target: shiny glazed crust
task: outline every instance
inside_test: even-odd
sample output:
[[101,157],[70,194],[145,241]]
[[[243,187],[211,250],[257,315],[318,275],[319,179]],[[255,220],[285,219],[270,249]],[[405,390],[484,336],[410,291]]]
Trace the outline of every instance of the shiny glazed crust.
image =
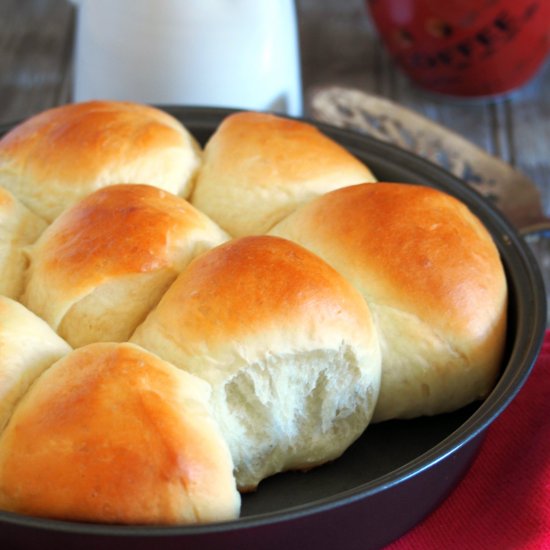
[[230,454],[217,425],[211,417],[208,403],[209,387],[203,381],[177,369],[145,351],[129,344],[93,344],[72,352],[49,368],[29,390],[0,438],[0,507],[5,510],[45,517],[109,523],[183,524],[230,519],[239,516],[240,498],[235,487]]
[[101,189],[83,199],[67,210],[51,224],[30,251],[31,262],[22,302],[43,318],[63,337],[75,347],[98,341],[126,341],[135,328],[146,316],[181,270],[199,253],[226,240],[227,236],[216,224],[183,199],[155,187],[144,185],[123,184]]
[[233,454],[239,488],[254,488],[261,479],[279,471],[309,468],[337,457],[361,434],[369,422],[378,391],[380,372],[380,357],[377,338],[368,308],[361,296],[343,277],[314,255],[289,241],[267,236],[239,238],[209,251],[198,258],[182,273],[131,339],[176,365],[206,380],[212,385],[214,409]]
[[66,105],[47,110],[26,120],[0,139],[0,185],[10,190],[33,212],[50,222],[68,206],[97,189],[113,184],[126,183],[147,183],[184,197],[190,194],[195,174],[200,164],[200,149],[195,140],[177,120],[168,114],[152,107],[132,103],[108,101],[92,101]]
[[264,233],[298,206],[328,191],[351,184],[376,181],[368,168],[346,150],[310,124],[265,113],[242,112],[227,116],[205,146],[203,165],[198,176],[191,202],[209,216],[234,237]]
[[504,270],[492,238],[476,217],[459,201],[440,191],[422,186],[391,183],[351,186],[329,193],[297,211],[273,229],[271,233],[297,242],[319,255],[349,279],[361,292],[371,307],[380,334],[382,350],[382,386],[375,416],[377,420],[437,413],[455,409],[488,393],[495,382],[504,346],[506,320],[507,288]]

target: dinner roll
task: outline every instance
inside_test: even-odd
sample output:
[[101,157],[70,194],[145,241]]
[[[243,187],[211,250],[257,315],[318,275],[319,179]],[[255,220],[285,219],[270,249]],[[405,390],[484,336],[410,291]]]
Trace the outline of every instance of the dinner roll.
[[235,486],[230,453],[218,427],[211,415],[208,403],[210,388],[205,382],[178,369],[136,346],[128,344],[98,343],[75,350],[45,371],[20,402],[0,440],[0,509],[40,517],[122,524],[188,524],[231,519],[239,516],[240,498]]
[[189,195],[195,174],[199,166],[201,153],[198,144],[190,134],[174,117],[153,107],[132,103],[108,101],[93,101],[66,105],[47,110],[28,119],[7,133],[0,141],[0,185],[10,190],[31,210],[50,222],[64,209],[86,195],[106,185],[122,183],[148,183],[184,197]]
[[0,187],[0,295],[18,299],[24,287],[24,275],[28,262],[24,252],[24,248],[35,241],[47,225],[43,220],[32,213],[8,191]]
[[298,206],[325,192],[350,184],[374,181],[374,177],[368,168],[345,149],[309,124],[264,113],[248,112],[239,112],[225,118],[205,146],[204,159],[191,200],[193,204],[206,213],[224,229],[235,237],[264,233]]
[[64,341],[42,320],[19,303],[7,297],[0,296],[0,434],[8,421],[18,400],[23,396],[30,385],[42,372],[60,358],[71,350],[70,346]]
[[31,262],[28,274],[28,282],[22,298],[23,303],[43,318],[74,347],[97,341],[124,341],[128,338],[181,270],[195,255],[226,240],[227,236],[217,225],[183,199],[153,186],[125,184],[110,186],[99,190],[80,201],[57,218],[30,250]]
[[325,259],[359,289],[369,304],[380,336],[382,355],[382,383],[374,420],[431,415],[456,409],[489,393],[498,374],[504,347],[507,303],[507,284],[498,251],[488,231],[463,203],[441,191],[422,186],[391,183],[352,186],[329,193],[292,214],[272,230],[272,234],[292,239]]
[[363,431],[371,418],[379,388],[380,356],[378,342],[368,307],[362,297],[345,279],[319,258],[291,242],[267,236],[257,236],[234,240],[208,251],[193,261],[180,275],[131,339],[181,368],[208,381],[212,387],[212,403],[215,415],[229,446],[235,463],[237,483],[241,490],[252,490],[265,477],[284,470],[307,469],[338,457]]

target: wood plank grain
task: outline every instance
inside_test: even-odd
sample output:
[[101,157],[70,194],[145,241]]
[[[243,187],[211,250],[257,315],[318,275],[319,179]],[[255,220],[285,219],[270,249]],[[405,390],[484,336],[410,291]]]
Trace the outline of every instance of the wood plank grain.
[[336,2],[332,0],[297,0],[300,28],[302,63],[302,76],[305,91],[329,83],[337,83],[344,86],[355,86],[376,91],[377,81],[370,77],[375,73],[370,69],[377,61],[377,53],[373,48],[373,39],[367,27],[366,8],[363,0],[346,0],[346,2]]
[[532,178],[540,187],[546,212],[550,214],[550,59],[534,80],[517,93],[512,96],[507,104],[508,128],[507,132],[512,153],[512,161],[521,170]]
[[0,123],[22,118],[65,101],[67,97],[66,79],[71,58],[74,7],[65,0],[1,0],[0,5],[0,83]]

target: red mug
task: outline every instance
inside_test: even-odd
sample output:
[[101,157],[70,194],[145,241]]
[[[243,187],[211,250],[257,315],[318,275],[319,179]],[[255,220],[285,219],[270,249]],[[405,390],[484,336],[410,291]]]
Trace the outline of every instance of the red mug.
[[550,50],[550,0],[366,0],[373,21],[384,44],[397,63],[413,81],[425,89],[442,94],[463,97],[484,97],[505,94],[525,84],[539,69]]

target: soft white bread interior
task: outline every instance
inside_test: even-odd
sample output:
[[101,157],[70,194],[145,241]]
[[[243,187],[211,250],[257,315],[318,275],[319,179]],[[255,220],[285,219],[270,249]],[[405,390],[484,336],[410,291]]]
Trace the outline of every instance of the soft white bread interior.
[[301,208],[275,227],[271,233],[300,243],[326,260],[359,289],[369,304],[379,333],[382,352],[382,383],[374,420],[430,415],[453,410],[488,394],[493,386],[498,374],[504,347],[507,304],[507,284],[499,253],[488,231],[463,203],[440,191],[423,186],[392,183],[378,183],[374,185],[360,185],[334,191]]
[[263,478],[281,471],[310,468],[336,458],[362,433],[370,420],[378,395],[380,375],[380,354],[378,341],[369,310],[361,295],[339,274],[319,258],[287,240],[264,236],[235,239],[209,251],[194,260],[179,276],[143,324],[139,326],[131,340],[211,384],[213,411],[227,440],[235,463],[237,483],[241,490],[252,490]]
[[0,434],[7,423],[17,403],[34,380],[47,368],[60,358],[71,351],[70,346],[64,341],[42,320],[19,303],[7,297],[0,296]]
[[236,489],[230,452],[209,410],[208,399],[210,388],[205,382],[180,370],[138,347],[128,344],[98,343],[75,350],[45,371],[20,402],[0,440],[0,509],[44,517],[107,523],[182,524],[227,520],[239,516],[240,497]]
[[170,284],[194,256],[226,240],[228,236],[213,222],[185,200],[155,187],[144,185],[123,184],[110,186],[99,190],[80,201],[57,218],[30,250],[31,261],[22,302],[43,318],[74,347],[98,341],[125,341],[153,307]]
[[179,121],[164,111],[149,106],[126,102],[104,101],[92,101],[65,105],[47,110],[28,119],[17,126],[0,139],[0,185],[10,190],[33,212],[51,222],[64,209],[86,195],[106,185],[122,183],[147,183],[184,197],[189,196],[201,158],[201,151],[197,142]]
[[207,214],[231,235],[236,237],[264,233],[298,206],[328,191],[350,184],[374,181],[374,177],[368,168],[345,149],[310,124],[265,113],[249,112],[239,112],[225,118],[205,146],[203,163],[190,201]]
[[28,260],[24,252],[25,247],[34,242],[47,226],[46,222],[31,212],[10,192],[0,187],[0,295],[18,299],[23,290],[24,284],[24,275],[28,264]]

